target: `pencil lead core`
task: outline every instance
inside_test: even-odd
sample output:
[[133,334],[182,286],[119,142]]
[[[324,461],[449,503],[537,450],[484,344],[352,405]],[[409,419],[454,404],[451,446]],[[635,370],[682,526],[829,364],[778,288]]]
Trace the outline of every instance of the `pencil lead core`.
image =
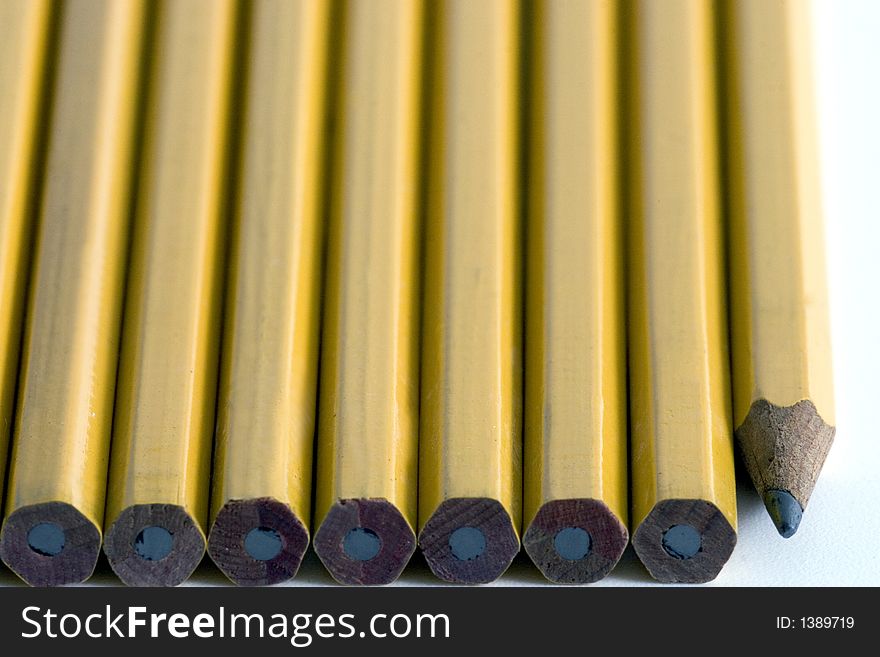
[[348,531],[343,542],[343,551],[348,557],[357,561],[368,561],[372,559],[380,552],[382,544],[381,540],[375,532],[369,529],[362,527],[354,527]]
[[257,561],[268,561],[274,558],[282,551],[283,547],[282,539],[278,532],[271,528],[261,526],[251,529],[246,535],[244,541],[244,547],[247,554]]
[[31,550],[43,556],[52,557],[56,556],[63,551],[65,544],[65,538],[63,529],[57,523],[47,522],[43,522],[35,525],[30,529],[27,535],[27,543]]
[[662,545],[665,551],[671,556],[677,559],[688,559],[692,558],[702,550],[702,537],[699,531],[690,525],[684,524],[678,524],[670,527],[662,536]]
[[451,550],[454,557],[462,561],[469,561],[477,558],[485,552],[486,546],[486,537],[482,530],[474,527],[466,526],[457,529],[451,534],[448,541]]
[[163,527],[155,526],[148,526],[141,530],[137,535],[134,542],[134,549],[138,556],[147,561],[158,561],[168,556],[172,550],[173,544],[173,537],[171,533]]
[[559,556],[563,559],[570,561],[577,561],[586,557],[590,552],[592,545],[592,539],[589,533],[581,527],[566,527],[559,531],[554,538],[554,547]]
[[797,500],[787,491],[775,489],[769,489],[764,496],[764,503],[769,514],[780,535],[785,538],[789,538],[796,533],[802,517],[803,509]]

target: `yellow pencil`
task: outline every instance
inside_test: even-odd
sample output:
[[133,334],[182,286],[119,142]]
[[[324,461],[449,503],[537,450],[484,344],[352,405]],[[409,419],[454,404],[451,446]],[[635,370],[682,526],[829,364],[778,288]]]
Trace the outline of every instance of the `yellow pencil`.
[[33,586],[82,582],[92,573],[100,550],[130,218],[140,72],[147,3],[142,0],[72,0],[63,4],[60,18],[57,81],[54,88],[44,189],[23,352],[19,399],[4,528],[0,540],[0,553],[12,570]]
[[625,335],[623,289],[622,221],[618,213],[617,126],[617,6],[606,0],[552,0],[533,4],[531,67],[531,134],[529,190],[524,498],[524,548],[545,576],[556,582],[593,582],[605,576],[618,561],[628,543],[626,392]]
[[422,63],[423,3],[419,0],[378,0],[346,4],[338,125],[339,137],[329,253],[322,362],[317,471],[315,551],[334,578],[344,584],[386,584],[397,578],[415,550],[419,404],[419,187],[420,92]]
[[9,439],[13,421],[13,401],[18,371],[25,288],[30,265],[36,175],[40,160],[39,146],[47,73],[45,69],[52,12],[50,0],[10,0],[0,4],[0,117],[4,117],[0,124],[0,503],[3,499]]
[[434,52],[432,90],[430,171],[422,364],[419,500],[420,546],[434,574],[446,581],[475,583],[492,581],[502,574],[518,551],[521,514],[521,246],[519,218],[519,3],[508,0],[452,0],[433,4]]
[[295,576],[308,545],[317,377],[321,266],[323,242],[322,185],[324,166],[324,123],[331,2],[325,0],[260,0],[252,3],[250,54],[246,80],[241,176],[236,228],[230,264],[216,439],[208,552],[216,564],[236,583],[249,585],[272,584]]
[[732,332],[734,396],[734,427],[744,462],[781,536],[789,537],[795,534],[835,434],[834,406],[822,214],[821,209],[814,88],[812,83],[809,3],[799,0],[724,2],[725,55],[728,107],[728,142],[730,175]]
[[712,3],[708,0],[640,0],[636,6],[635,25],[630,24],[634,105],[632,149],[630,268],[631,457],[633,544],[638,555],[653,576],[661,581],[704,582],[714,578],[728,559],[736,542],[736,511],[732,445],[722,227],[720,222]]
[[175,585],[188,577],[204,555],[216,387],[224,233],[223,226],[229,123],[238,4],[232,0],[169,1],[159,4],[152,65],[151,84],[132,259],[128,285],[107,502],[105,550],[111,566],[126,585]]

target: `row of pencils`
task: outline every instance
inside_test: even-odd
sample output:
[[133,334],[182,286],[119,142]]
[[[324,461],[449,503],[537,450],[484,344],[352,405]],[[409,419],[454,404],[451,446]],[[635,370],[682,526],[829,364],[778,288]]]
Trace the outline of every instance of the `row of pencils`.
[[333,578],[349,585],[395,581],[418,546],[440,580],[480,584],[500,577],[522,546],[543,574],[554,582],[593,582],[611,572],[630,540],[651,576],[666,582],[705,582],[716,577],[736,545],[734,441],[782,536],[796,530],[834,434],[826,293],[810,65],[809,13],[802,0],[435,0],[0,0],[0,472],[7,472],[0,554],[7,566],[32,586],[82,582],[91,575],[102,547],[114,572],[128,585],[176,585],[189,577],[206,553],[233,582],[255,586],[293,578],[310,542]]

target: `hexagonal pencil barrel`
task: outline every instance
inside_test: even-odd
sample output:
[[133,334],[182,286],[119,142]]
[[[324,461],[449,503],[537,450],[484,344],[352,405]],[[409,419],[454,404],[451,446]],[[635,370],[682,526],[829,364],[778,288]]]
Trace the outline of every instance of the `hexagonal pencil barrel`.
[[19,368],[21,338],[24,321],[25,293],[31,262],[37,176],[41,162],[45,104],[49,77],[46,67],[52,28],[52,8],[50,0],[11,0],[0,5],[0,116],[5,117],[0,123],[0,503],[3,499],[9,441],[14,421],[14,400]]
[[633,544],[638,555],[653,576],[661,581],[702,582],[713,579],[729,558],[737,539],[724,271],[724,242],[720,211],[712,2],[708,0],[640,0],[626,22],[632,42],[628,61],[633,115],[630,119],[631,201],[629,247],[631,454]]
[[386,584],[396,579],[415,550],[417,480],[420,300],[422,71],[425,22],[423,0],[377,0],[345,3],[337,124],[339,137],[335,157],[323,335],[314,546],[317,554],[334,578],[343,584]]
[[622,220],[619,211],[617,56],[618,25],[616,6],[602,1],[535,2],[530,24],[530,151],[527,274],[525,447],[524,472],[524,548],[543,574],[552,581],[570,583],[593,582],[605,576],[616,564],[628,543],[626,385]]
[[727,139],[731,252],[732,338],[735,434],[744,463],[779,533],[786,538],[795,533],[835,435],[835,419],[823,219],[821,203],[815,95],[812,74],[810,3],[793,0],[767,2],[747,0],[723,3],[724,73],[727,104]]
[[158,2],[137,210],[126,302],[107,499],[104,550],[113,569],[126,585],[178,585],[190,575],[204,555],[216,396],[226,219],[230,124],[239,4],[233,0],[166,1]]
[[504,572],[519,549],[521,513],[521,452],[522,280],[520,203],[520,3],[507,0],[434,2],[431,119],[431,143],[427,221],[419,484],[419,543],[433,573],[446,581],[474,583],[493,581]]
[[315,421],[324,222],[325,123],[331,6],[329,0],[259,0],[251,4],[250,53],[244,76],[242,146],[233,243],[230,256],[211,501],[211,527],[207,545],[210,557],[233,582],[246,585],[270,585],[295,576],[308,544]]

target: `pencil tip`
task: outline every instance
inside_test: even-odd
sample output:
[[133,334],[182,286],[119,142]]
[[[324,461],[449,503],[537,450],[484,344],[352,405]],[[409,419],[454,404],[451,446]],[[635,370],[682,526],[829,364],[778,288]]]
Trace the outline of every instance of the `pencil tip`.
[[764,495],[764,504],[780,535],[785,538],[793,536],[797,530],[802,517],[803,510],[800,504],[789,492],[776,489],[770,489]]

